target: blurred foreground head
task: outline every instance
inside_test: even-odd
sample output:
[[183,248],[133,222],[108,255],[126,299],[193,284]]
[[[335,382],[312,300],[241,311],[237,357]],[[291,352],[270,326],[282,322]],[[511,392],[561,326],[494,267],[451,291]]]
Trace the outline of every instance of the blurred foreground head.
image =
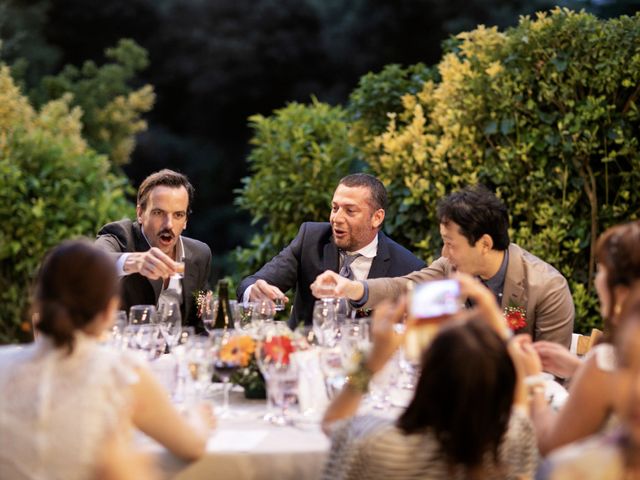
[[56,347],[67,347],[70,353],[73,349],[75,331],[88,329],[100,315],[105,315],[113,304],[118,294],[118,281],[114,264],[107,255],[87,241],[75,240],[63,242],[48,253],[43,262],[37,278],[33,305],[38,317],[36,328],[52,340]]
[[465,323],[456,322],[443,327],[424,354],[421,373],[413,400],[397,423],[406,434],[430,432],[435,435],[449,463],[472,468],[482,464],[483,456],[489,451],[497,461],[498,447],[507,428],[512,406],[516,381],[516,372],[504,341],[481,319],[475,319]]

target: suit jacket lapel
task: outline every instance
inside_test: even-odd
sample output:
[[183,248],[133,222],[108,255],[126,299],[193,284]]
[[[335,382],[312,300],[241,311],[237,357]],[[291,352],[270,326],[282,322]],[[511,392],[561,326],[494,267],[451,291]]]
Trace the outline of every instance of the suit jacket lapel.
[[378,232],[378,244],[376,256],[373,258],[368,276],[368,278],[382,278],[388,276],[387,274],[391,265],[391,258],[386,237],[382,232]]
[[[137,222],[133,222],[133,227],[135,247],[134,252],[142,252],[147,251],[151,248],[149,244],[145,238],[142,232],[140,224]],[[156,300],[157,301],[162,290],[163,283],[162,279],[153,280],[147,279],[153,288]]]
[[502,304],[502,308],[512,305],[521,306],[526,308],[523,298],[524,288],[524,273],[520,251],[516,245],[512,244],[509,247],[509,256],[503,291]]
[[325,244],[323,254],[323,264],[322,266],[323,270],[330,270],[335,272],[339,272],[339,255],[337,247],[331,238],[329,242]]

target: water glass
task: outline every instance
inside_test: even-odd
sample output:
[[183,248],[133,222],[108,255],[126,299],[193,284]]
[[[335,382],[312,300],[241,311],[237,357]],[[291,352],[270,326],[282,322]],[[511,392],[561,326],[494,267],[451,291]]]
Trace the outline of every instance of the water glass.
[[197,398],[200,399],[206,395],[207,390],[211,383],[213,374],[214,354],[214,348],[212,340],[209,336],[203,336],[195,335],[189,337],[187,341],[185,354],[189,375],[195,386],[195,393]]
[[169,349],[173,348],[176,344],[181,331],[182,324],[182,320],[180,308],[180,302],[166,299],[158,312],[159,324],[161,333],[166,342]]
[[129,317],[129,325],[136,325],[151,324],[156,323],[157,320],[156,309],[154,305],[135,305],[130,308]]

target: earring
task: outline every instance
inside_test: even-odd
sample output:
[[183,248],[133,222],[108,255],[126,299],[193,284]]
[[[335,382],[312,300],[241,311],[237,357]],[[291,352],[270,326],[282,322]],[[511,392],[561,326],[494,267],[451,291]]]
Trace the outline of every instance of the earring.
[[614,308],[613,314],[617,316],[620,315],[622,307],[621,306],[619,303],[617,303]]

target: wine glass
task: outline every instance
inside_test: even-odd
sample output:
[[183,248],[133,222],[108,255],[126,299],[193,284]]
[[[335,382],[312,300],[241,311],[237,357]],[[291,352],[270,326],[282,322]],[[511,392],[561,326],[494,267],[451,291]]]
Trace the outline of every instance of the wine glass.
[[217,298],[212,297],[205,300],[205,304],[201,318],[205,329],[209,334],[213,330],[219,306],[219,302]]
[[187,339],[186,348],[186,360],[191,380],[194,381],[196,398],[201,399],[205,394],[207,389],[211,383],[213,373],[214,355],[214,348],[212,340],[209,336],[193,335]]
[[318,341],[319,345],[332,347],[335,346],[339,336],[339,328],[336,305],[332,298],[324,298],[314,303],[313,314],[313,326],[314,332]]
[[255,331],[258,332],[267,324],[272,323],[275,313],[275,309],[274,305],[272,301],[268,299],[262,299],[254,302],[254,307],[252,313],[252,324]]
[[149,324],[156,323],[156,309],[154,305],[135,305],[130,308],[129,317],[129,325],[136,325]]
[[266,325],[263,329],[262,335],[256,346],[256,361],[265,381],[269,401],[281,409],[279,414],[265,416],[265,419],[277,425],[289,425],[293,423],[287,415],[288,408],[297,398],[298,372],[297,364],[291,357],[295,350],[295,343],[292,339],[292,332],[282,321]]
[[165,299],[158,312],[160,331],[167,344],[169,351],[176,345],[181,331],[182,323],[180,307],[180,302],[169,299]]
[[242,339],[248,336],[242,335],[235,331],[230,329],[214,329],[209,332],[213,345],[214,361],[213,365],[215,373],[223,382],[223,403],[220,416],[223,418],[231,417],[229,404],[230,378],[235,371],[242,366],[244,356],[248,353],[243,348]]

